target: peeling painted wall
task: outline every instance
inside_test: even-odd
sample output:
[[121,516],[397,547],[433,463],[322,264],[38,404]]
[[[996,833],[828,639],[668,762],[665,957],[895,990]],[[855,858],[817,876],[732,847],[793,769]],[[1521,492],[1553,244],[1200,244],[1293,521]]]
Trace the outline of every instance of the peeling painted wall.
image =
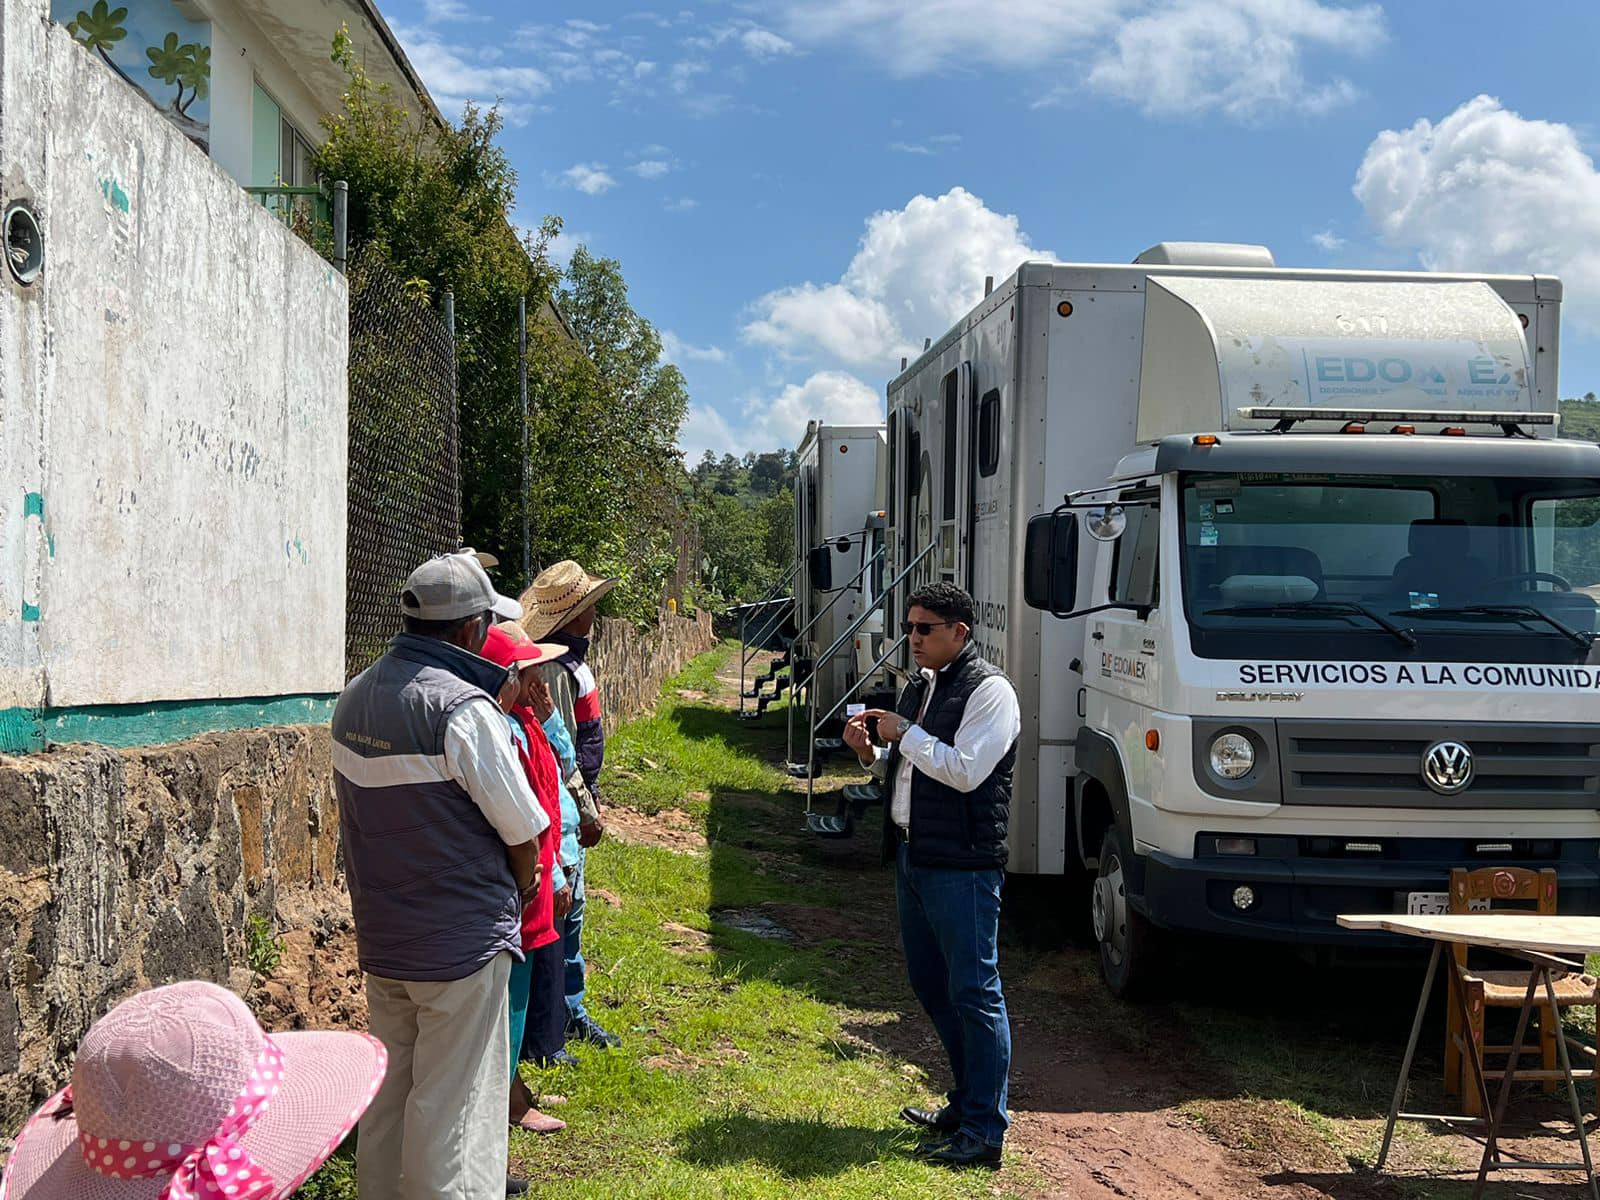
[[344,280],[49,17],[47,0],[5,0],[0,19],[0,205],[23,199],[37,208],[47,257],[42,279],[27,289],[0,273],[0,710],[331,693],[342,686],[345,556],[347,291]]

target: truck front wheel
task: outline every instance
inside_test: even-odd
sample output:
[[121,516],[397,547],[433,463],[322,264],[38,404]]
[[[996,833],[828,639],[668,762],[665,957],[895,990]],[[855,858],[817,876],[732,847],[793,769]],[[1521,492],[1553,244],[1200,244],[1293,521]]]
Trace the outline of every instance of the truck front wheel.
[[1121,999],[1133,999],[1148,993],[1157,960],[1160,956],[1159,931],[1128,904],[1127,893],[1126,853],[1115,824],[1107,829],[1101,844],[1098,871],[1092,891],[1093,929],[1099,948],[1103,976],[1111,993]]

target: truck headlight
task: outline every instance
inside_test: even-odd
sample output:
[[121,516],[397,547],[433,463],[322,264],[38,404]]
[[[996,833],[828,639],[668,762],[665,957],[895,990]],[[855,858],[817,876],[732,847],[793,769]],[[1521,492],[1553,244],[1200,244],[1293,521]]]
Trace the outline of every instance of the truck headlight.
[[1255,750],[1250,740],[1241,733],[1222,733],[1212,742],[1209,753],[1209,764],[1211,769],[1219,778],[1232,781],[1240,779],[1249,774],[1255,764]]

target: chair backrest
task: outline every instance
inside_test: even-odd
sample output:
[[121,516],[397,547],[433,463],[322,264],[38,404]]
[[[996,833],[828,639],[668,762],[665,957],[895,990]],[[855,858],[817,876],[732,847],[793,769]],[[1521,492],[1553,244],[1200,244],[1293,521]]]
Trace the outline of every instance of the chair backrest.
[[[1452,915],[1464,915],[1475,911],[1471,905],[1472,900],[1486,901],[1491,911],[1498,903],[1533,902],[1534,907],[1530,910],[1542,915],[1554,915],[1557,911],[1557,871],[1549,868],[1538,870],[1505,866],[1474,869],[1453,868],[1450,875],[1449,910]],[[1467,946],[1457,944],[1455,951],[1457,961],[1465,966]]]

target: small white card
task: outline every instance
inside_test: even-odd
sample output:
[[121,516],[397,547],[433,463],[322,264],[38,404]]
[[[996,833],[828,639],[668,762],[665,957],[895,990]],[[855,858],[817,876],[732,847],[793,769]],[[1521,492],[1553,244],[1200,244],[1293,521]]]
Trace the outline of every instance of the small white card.
[[847,718],[856,716],[866,711],[867,706],[863,703],[858,704],[846,704],[846,711]]

